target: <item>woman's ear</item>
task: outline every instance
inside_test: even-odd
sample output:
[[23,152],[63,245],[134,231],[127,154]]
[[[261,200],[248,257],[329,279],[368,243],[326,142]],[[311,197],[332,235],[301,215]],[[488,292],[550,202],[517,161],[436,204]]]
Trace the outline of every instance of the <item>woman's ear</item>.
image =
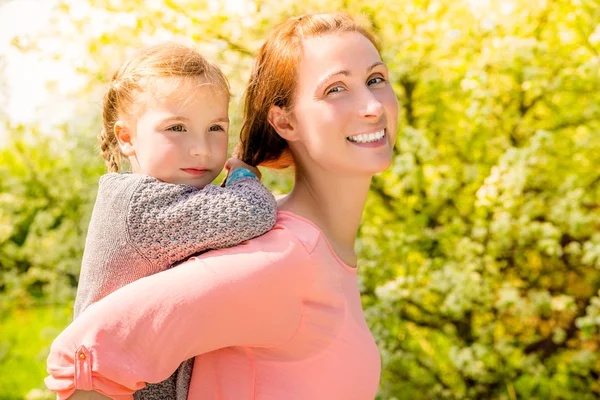
[[115,123],[114,128],[114,132],[119,144],[121,151],[124,155],[129,157],[135,155],[135,150],[133,140],[133,136],[130,130],[125,121],[120,120]]
[[298,140],[297,133],[291,112],[282,108],[278,106],[271,106],[269,110],[267,119],[270,124],[281,137],[286,140],[291,142]]

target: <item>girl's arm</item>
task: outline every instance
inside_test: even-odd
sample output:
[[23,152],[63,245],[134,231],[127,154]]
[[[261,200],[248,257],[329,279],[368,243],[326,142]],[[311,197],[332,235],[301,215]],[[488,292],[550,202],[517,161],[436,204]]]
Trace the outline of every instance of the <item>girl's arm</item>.
[[133,195],[128,215],[127,225],[129,230],[130,240],[149,261],[162,268],[206,250],[230,247],[263,234],[274,226],[276,219],[276,202],[270,191],[253,175],[242,175],[241,178],[228,183],[225,188],[212,184],[200,189],[184,185],[168,184],[147,176]]
[[[273,227],[276,219],[276,203],[272,194],[255,176],[245,169],[237,169],[232,173],[239,179],[229,181],[226,187],[211,185],[198,189],[190,186],[165,183],[149,176],[109,174],[103,177],[97,201],[105,208],[117,207],[126,207],[126,223],[122,233],[117,232],[89,231],[88,236],[93,235],[86,247],[80,277],[75,309],[76,316],[93,303],[122,286],[148,275],[158,272],[195,254],[211,249],[230,247],[263,234]],[[113,249],[114,256],[123,259],[139,258],[136,268],[124,271],[121,263],[108,260],[100,264],[89,261],[95,258],[108,256],[108,252],[101,247],[106,245],[108,235],[117,238],[123,238],[125,245],[115,242],[113,246],[121,246],[125,254]],[[94,226],[105,226],[103,222],[94,221]],[[110,218],[110,215],[99,215],[92,218]],[[123,199],[114,193],[126,193]]]
[[309,253],[301,242],[285,227],[279,225],[262,237],[233,248],[218,250],[200,258],[195,258],[177,267],[137,281],[114,292],[90,307],[60,334],[52,345],[48,361],[49,377],[45,379],[48,387],[59,394],[59,399],[66,399],[74,393],[75,389],[92,390],[114,398],[131,399],[134,391],[143,388],[146,382],[158,382],[167,378],[182,361],[194,356],[229,346],[276,346],[289,340],[299,328],[303,306],[302,295],[312,282]]

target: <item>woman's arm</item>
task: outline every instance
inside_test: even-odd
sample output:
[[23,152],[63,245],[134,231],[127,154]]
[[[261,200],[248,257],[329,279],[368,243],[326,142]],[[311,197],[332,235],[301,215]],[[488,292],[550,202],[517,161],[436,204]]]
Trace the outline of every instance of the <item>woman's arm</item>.
[[45,382],[50,389],[59,393],[59,398],[66,399],[77,389],[94,390],[114,398],[130,398],[133,392],[144,387],[146,382],[159,382],[168,377],[180,362],[196,355],[231,346],[274,346],[289,340],[298,329],[302,312],[302,293],[310,283],[310,255],[299,240],[284,227],[277,227],[261,237],[234,248],[216,251],[191,260],[175,268],[137,281],[113,293],[90,307],[62,332],[52,345],[48,361],[49,376]]

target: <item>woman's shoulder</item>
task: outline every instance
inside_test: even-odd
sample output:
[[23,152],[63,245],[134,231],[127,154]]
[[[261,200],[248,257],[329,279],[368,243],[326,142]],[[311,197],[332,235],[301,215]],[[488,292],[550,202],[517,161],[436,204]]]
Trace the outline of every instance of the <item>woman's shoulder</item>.
[[[272,270],[277,276],[282,271],[293,272],[294,274],[311,275],[313,261],[311,253],[317,244],[320,232],[313,224],[302,218],[287,212],[278,212],[275,226],[263,235],[228,248],[212,250],[190,259],[185,263],[198,262],[217,268],[223,268],[234,273],[240,273],[244,275],[251,275],[256,272],[265,273]],[[230,268],[231,265],[243,265],[244,267],[240,270]]]
[[308,219],[288,211],[278,211],[277,216],[277,222],[276,226],[282,226],[301,243],[303,247],[309,254],[313,263],[319,264],[323,263],[340,265],[344,269],[352,274],[356,274],[357,269],[345,263],[335,252],[324,234],[318,226]]
[[193,258],[198,259],[210,258],[227,254],[257,254],[264,257],[271,257],[275,254],[280,254],[284,256],[298,256],[302,255],[310,256],[314,249],[322,232],[316,226],[309,221],[290,212],[278,211],[276,222],[272,229],[260,236],[243,242],[235,246],[221,249],[213,250]]
[[318,242],[322,235],[321,231],[314,223],[309,220],[291,212],[285,211],[277,211],[277,219],[275,227],[285,230],[286,233],[295,237],[303,246],[310,255],[314,250]]

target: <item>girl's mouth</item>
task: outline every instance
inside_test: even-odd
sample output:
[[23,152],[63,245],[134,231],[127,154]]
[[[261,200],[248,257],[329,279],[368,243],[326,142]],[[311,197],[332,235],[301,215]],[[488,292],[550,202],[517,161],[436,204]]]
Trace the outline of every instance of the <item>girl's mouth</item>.
[[182,168],[181,170],[191,175],[198,176],[200,176],[204,174],[209,171],[207,169],[199,168]]

